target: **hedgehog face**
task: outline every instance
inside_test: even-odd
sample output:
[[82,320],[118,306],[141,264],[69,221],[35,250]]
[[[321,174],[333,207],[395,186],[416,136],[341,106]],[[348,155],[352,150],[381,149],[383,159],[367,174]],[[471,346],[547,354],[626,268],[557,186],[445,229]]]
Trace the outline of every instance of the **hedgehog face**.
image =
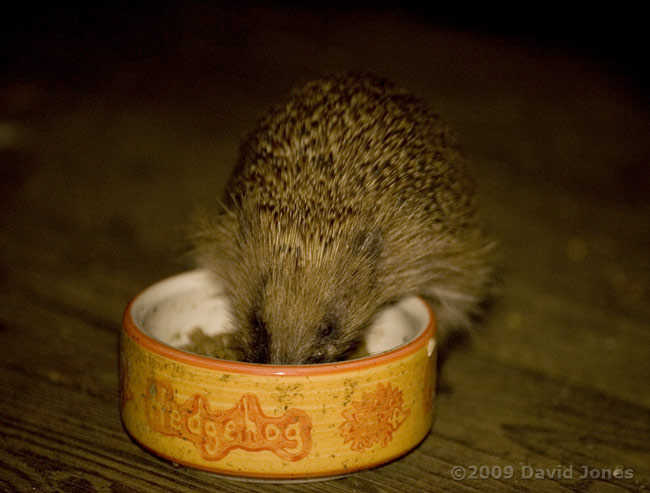
[[249,348],[243,351],[249,360],[260,363],[283,364],[310,364],[330,362],[342,359],[351,351],[355,349],[358,342],[359,328],[351,326],[345,310],[331,295],[332,290],[326,285],[314,286],[306,283],[302,289],[290,290],[281,282],[270,279],[261,289],[262,294],[251,307],[244,332],[248,331]]
[[[242,258],[265,259],[256,265],[250,262],[233,263],[228,266],[230,279],[246,279],[245,282],[232,282],[229,288],[235,325],[238,329],[235,341],[247,362],[278,364],[316,364],[343,360],[356,350],[373,315],[383,303],[376,281],[379,244],[375,235],[364,232],[327,245],[304,242],[297,244],[279,243],[271,247],[261,247],[259,241],[253,245],[258,255],[245,254]],[[273,254],[260,255],[260,248],[272,248]],[[282,233],[273,238],[288,239]]]

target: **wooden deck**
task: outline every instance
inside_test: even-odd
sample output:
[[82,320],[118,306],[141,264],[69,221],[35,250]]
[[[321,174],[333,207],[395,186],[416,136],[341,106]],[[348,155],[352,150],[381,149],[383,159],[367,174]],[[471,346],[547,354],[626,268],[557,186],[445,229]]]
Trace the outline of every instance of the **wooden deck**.
[[[24,50],[25,60],[15,56],[0,79],[0,491],[197,492],[230,491],[362,492],[383,491],[636,491],[650,488],[650,112],[638,85],[613,71],[563,51],[439,29],[405,16],[363,12],[341,15],[222,10],[211,12],[195,7],[129,22],[114,18],[94,37],[95,22],[74,34],[71,27],[17,32],[9,47]],[[501,244],[502,268],[501,295],[474,336],[455,345],[442,361],[434,429],[418,449],[386,466],[337,481],[296,485],[260,485],[229,481],[170,465],[142,450],[125,435],[118,413],[118,336],[122,311],[130,298],[152,282],[189,267],[185,223],[196,207],[210,207],[221,193],[241,140],[257,115],[294,85],[318,74],[347,69],[370,70],[391,77],[427,99],[458,131],[475,166],[486,224]]]

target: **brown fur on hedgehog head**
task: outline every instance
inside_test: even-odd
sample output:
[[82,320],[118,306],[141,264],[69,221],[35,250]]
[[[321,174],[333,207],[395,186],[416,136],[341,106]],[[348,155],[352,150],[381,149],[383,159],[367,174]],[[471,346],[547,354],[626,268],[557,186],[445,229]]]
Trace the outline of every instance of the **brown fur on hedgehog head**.
[[202,263],[211,267],[223,281],[230,302],[234,325],[238,328],[235,334],[236,348],[242,351],[244,361],[275,364],[312,364],[342,360],[355,351],[373,315],[386,300],[377,281],[381,250],[381,232],[377,229],[369,229],[367,221],[359,222],[363,227],[346,226],[344,233],[339,230],[336,235],[325,235],[305,226],[305,221],[313,219],[292,217],[291,213],[283,215],[283,221],[279,221],[272,211],[262,211],[255,214],[232,210],[220,216],[210,225],[202,227],[205,236],[197,240],[198,253]]

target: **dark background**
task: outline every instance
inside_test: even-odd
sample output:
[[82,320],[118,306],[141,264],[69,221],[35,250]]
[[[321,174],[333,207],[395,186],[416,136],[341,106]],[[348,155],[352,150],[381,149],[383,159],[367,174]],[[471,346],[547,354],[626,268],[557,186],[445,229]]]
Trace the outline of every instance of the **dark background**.
[[[194,35],[209,33],[216,38],[230,34],[208,26],[210,17],[242,9],[229,2],[191,2],[127,2],[68,5],[57,3],[35,5],[13,4],[4,7],[1,20],[5,75],[12,77],[40,77],[55,81],[65,81],[74,76],[77,83],[98,84],[107,77],[117,64],[136,63],[154,64],[163,57],[172,70],[199,69],[184,59],[178,47],[187,41],[181,38],[187,19],[196,16],[203,19]],[[517,3],[506,6],[493,3],[453,2],[453,5],[435,2],[334,2],[236,2],[251,8],[311,11],[314,16],[325,16],[330,20],[345,16],[352,12],[371,12],[414,20],[437,27],[486,35],[492,37],[526,42],[549,48],[567,50],[636,81],[642,90],[648,81],[648,52],[650,41],[647,18],[639,4],[616,3],[584,6]],[[190,74],[174,73],[181,78]]]

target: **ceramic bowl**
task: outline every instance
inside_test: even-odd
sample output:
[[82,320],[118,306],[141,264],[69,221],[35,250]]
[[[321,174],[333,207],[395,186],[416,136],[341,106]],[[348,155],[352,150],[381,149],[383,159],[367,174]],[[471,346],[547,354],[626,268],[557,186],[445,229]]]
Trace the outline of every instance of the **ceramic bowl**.
[[370,330],[366,343],[371,356],[337,363],[297,366],[263,365],[235,362],[199,356],[179,349],[197,326],[209,335],[228,329],[228,308],[219,285],[206,271],[198,270],[179,274],[150,286],[131,301],[124,313],[120,352],[121,384],[121,415],[125,429],[142,447],[171,462],[239,479],[277,481],[307,481],[333,478],[383,464],[404,454],[421,442],[430,430],[433,418],[436,369],[435,321],[432,311],[421,298],[408,298],[384,311]]

